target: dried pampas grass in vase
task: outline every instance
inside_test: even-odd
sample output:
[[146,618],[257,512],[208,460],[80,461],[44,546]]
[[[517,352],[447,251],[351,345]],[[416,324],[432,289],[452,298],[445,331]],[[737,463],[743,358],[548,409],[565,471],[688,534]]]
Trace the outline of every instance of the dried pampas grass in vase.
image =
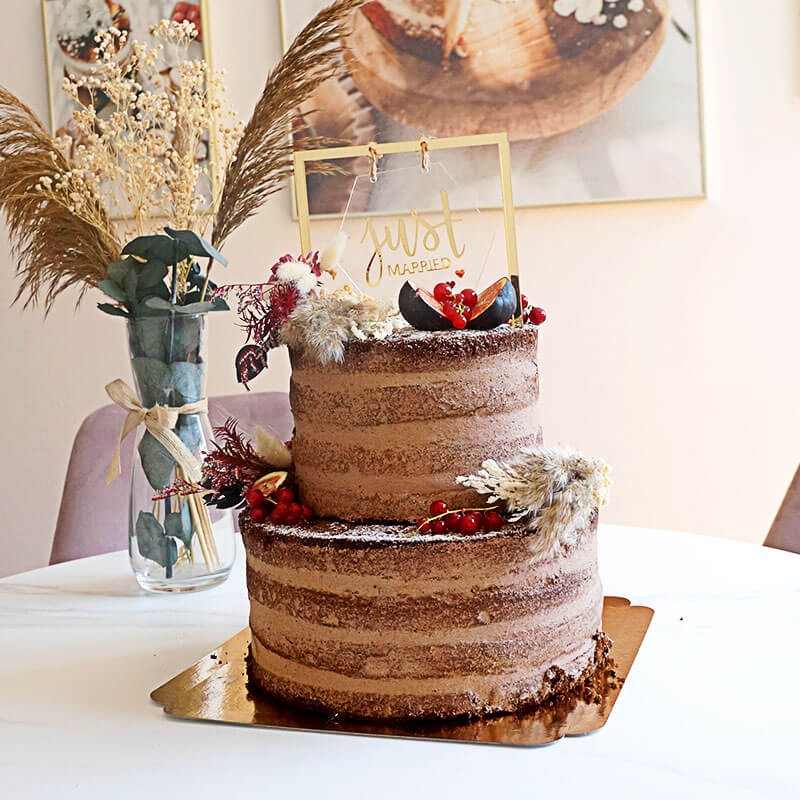
[[[348,30],[352,12],[363,4],[365,0],[338,0],[318,13],[297,37],[270,75],[225,176],[222,194],[214,225],[213,243],[220,248],[233,231],[254,215],[270,196],[281,189],[293,172],[293,152],[297,149],[313,149],[338,142],[302,135],[303,125],[299,108],[323,82],[337,76],[343,67],[342,54],[342,41]],[[309,164],[309,172],[335,172],[337,168],[325,163]],[[294,128],[295,134],[293,143],[288,133]]]
[[[43,303],[46,313],[65,290],[78,288],[78,302],[87,290],[107,278],[107,265],[120,257],[121,245],[104,202],[73,168],[73,164],[36,115],[9,91],[0,86],[0,208],[4,212],[11,240],[19,286],[16,297],[26,307]],[[66,175],[65,192],[55,192],[53,175]]]

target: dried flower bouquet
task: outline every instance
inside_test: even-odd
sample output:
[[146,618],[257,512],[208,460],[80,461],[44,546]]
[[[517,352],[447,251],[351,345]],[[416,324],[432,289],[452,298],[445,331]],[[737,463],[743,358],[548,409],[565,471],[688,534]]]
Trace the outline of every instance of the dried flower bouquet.
[[[227,103],[224,83],[205,61],[185,59],[166,76],[159,71],[163,48],[185,53],[197,32],[191,22],[163,22],[154,28],[155,47],[133,41],[124,63],[115,57],[129,31],[112,28],[97,35],[97,62],[89,73],[65,78],[64,90],[78,102],[73,121],[74,139],[54,139],[33,112],[9,91],[0,86],[0,207],[7,221],[19,278],[18,300],[27,307],[42,304],[47,312],[66,290],[77,289],[79,303],[89,289],[100,289],[109,299],[98,306],[105,313],[127,319],[133,370],[143,409],[161,406],[176,408],[203,400],[205,390],[204,313],[228,308],[208,276],[214,263],[227,264],[219,250],[228,237],[282,187],[292,170],[292,147],[318,147],[325,142],[303,137],[296,110],[322,82],[336,75],[341,66],[341,43],[350,14],[361,0],[337,0],[309,23],[270,76],[250,121],[242,126]],[[135,521],[140,547],[169,574],[197,532],[208,568],[214,567],[215,550],[205,507],[166,496]],[[152,495],[187,477],[168,450],[148,430],[140,440],[139,454]],[[204,445],[197,414],[179,414],[171,431],[192,454]],[[196,156],[201,143],[209,143],[218,180],[213,182],[207,162]],[[99,114],[94,98],[102,92],[105,108]],[[292,145],[287,134],[293,127],[298,134]]]

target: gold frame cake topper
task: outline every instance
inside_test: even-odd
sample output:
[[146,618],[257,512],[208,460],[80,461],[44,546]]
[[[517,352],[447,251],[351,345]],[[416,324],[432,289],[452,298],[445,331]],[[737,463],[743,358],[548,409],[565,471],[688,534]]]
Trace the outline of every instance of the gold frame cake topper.
[[[490,146],[497,147],[502,197],[508,274],[519,296],[519,260],[514,211],[510,147],[507,133],[497,133],[466,136],[435,138],[423,138],[419,140],[379,144],[375,143],[357,146],[349,146],[297,151],[294,155],[294,172],[295,194],[302,253],[313,251],[307,179],[307,163],[314,162],[361,158],[367,158],[371,161],[369,177],[372,182],[378,179],[377,163],[384,155],[421,152],[423,172],[428,169],[430,153],[435,151]],[[395,212],[358,216],[392,216]]]

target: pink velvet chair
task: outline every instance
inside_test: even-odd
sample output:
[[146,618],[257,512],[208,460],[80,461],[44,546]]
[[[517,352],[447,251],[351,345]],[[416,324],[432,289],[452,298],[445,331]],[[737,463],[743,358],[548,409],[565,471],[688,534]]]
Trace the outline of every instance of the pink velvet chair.
[[[125,413],[115,405],[108,405],[92,413],[82,424],[74,442],[67,473],[51,555],[50,563],[55,564],[127,548],[127,502],[129,487],[129,469],[135,436],[131,435],[124,444],[122,456],[123,476],[108,486],[105,481],[110,459],[120,432]],[[244,429],[252,428],[257,424],[270,428],[284,441],[292,437],[293,422],[287,393],[245,393],[241,394],[209,399],[209,414],[212,425],[222,424],[230,415],[240,420]]]
[[800,554],[800,465],[797,470],[787,492],[783,502],[773,523],[764,544],[769,547],[780,549]]

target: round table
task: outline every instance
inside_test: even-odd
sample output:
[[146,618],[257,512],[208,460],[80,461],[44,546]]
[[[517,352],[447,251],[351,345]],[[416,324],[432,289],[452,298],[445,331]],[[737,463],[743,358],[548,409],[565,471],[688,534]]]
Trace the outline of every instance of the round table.
[[755,799],[800,797],[800,557],[756,546],[672,532],[607,526],[601,528],[601,566],[606,592],[655,609],[653,622],[607,726],[591,736],[567,739],[539,749],[372,738],[182,722],[169,717],[148,698],[150,692],[246,626],[248,610],[241,557],[229,582],[213,590],[193,595],[148,596],[139,592],[123,552],[51,567],[0,581],[0,778],[4,796],[26,798],[178,798],[228,796],[281,798],[502,798],[506,797]]

